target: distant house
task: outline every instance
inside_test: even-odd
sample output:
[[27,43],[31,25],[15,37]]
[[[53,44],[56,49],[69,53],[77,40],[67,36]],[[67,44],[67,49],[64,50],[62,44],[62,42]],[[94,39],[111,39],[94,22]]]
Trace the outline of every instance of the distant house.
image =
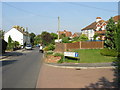
[[29,36],[25,31],[21,30],[17,30],[16,28],[12,28],[12,29],[5,33],[4,35],[4,39],[7,43],[8,42],[8,38],[10,35],[13,41],[18,41],[20,45],[30,44],[30,37]]
[[59,31],[59,35],[65,34],[66,37],[72,37],[72,32],[65,30],[63,31]]
[[[87,37],[88,36],[89,41],[90,40],[93,40],[93,36],[95,35],[95,31],[97,33],[102,33],[104,36],[104,32],[107,24],[106,21],[102,20],[101,17],[96,17],[96,21],[87,26],[81,30],[83,35],[84,33]],[[103,38],[103,37],[102,36],[102,38]]]
[[75,32],[72,36],[72,38],[77,37],[78,37],[83,33]]

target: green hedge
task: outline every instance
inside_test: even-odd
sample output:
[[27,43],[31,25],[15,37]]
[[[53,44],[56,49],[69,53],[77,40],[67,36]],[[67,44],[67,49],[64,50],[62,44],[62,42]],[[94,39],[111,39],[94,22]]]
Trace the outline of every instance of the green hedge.
[[117,52],[116,50],[108,49],[109,48],[105,48],[100,50],[101,55],[108,56],[116,57],[118,53]]
[[54,56],[61,56],[62,58],[63,54],[61,53],[54,53]]

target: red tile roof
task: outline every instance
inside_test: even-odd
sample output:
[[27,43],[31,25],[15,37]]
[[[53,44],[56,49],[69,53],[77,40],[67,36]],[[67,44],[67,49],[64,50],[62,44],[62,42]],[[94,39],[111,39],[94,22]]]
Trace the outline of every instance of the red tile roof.
[[113,19],[116,23],[119,19],[120,21],[120,15],[116,15],[118,16],[114,16]]
[[96,19],[101,19],[101,17],[96,17]]
[[67,37],[71,37],[72,36],[72,32],[65,30],[63,31],[59,31],[60,36],[61,34],[65,34]]

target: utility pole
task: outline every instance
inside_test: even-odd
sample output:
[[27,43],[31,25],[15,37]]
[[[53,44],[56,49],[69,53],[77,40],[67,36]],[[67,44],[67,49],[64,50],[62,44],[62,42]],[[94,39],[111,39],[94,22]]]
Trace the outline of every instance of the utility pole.
[[60,38],[59,34],[60,26],[60,17],[58,15],[58,41],[59,43],[59,38]]
[[[28,45],[28,33],[27,34],[26,42]],[[26,32],[28,32],[28,29],[26,26]]]

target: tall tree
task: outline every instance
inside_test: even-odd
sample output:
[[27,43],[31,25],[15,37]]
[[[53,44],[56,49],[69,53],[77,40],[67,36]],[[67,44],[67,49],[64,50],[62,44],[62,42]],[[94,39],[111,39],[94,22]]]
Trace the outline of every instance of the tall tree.
[[33,33],[28,34],[30,35],[30,41],[32,44],[33,46],[34,44],[34,37],[37,36]]
[[43,31],[41,35],[42,43],[45,45],[49,45],[51,42],[52,44],[52,42],[54,38],[51,34],[45,31],[44,32]]
[[116,26],[114,20],[111,18],[110,18],[106,27],[106,31],[105,40],[105,47],[111,49],[115,49],[115,44],[114,33],[116,29]]

